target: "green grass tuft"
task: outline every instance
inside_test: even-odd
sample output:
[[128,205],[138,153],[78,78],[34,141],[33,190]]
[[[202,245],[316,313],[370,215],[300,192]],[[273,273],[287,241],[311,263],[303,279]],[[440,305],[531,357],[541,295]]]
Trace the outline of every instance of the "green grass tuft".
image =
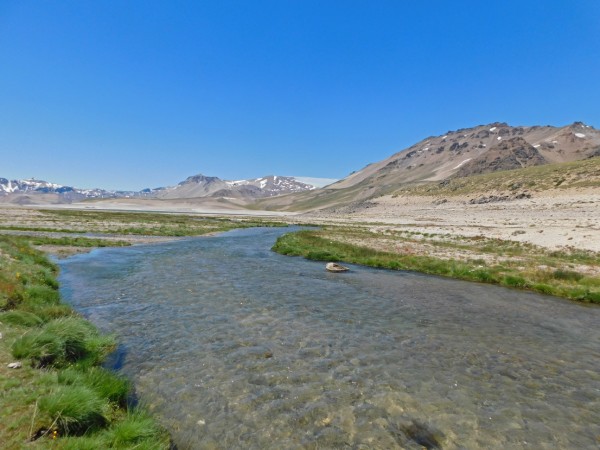
[[87,387],[79,386],[58,386],[53,392],[39,400],[39,409],[42,414],[46,414],[51,422],[56,424],[61,434],[82,434],[92,429],[100,427],[106,423],[109,410],[107,403],[95,392]]
[[24,311],[15,310],[1,313],[0,314],[0,322],[29,327],[38,326],[42,324],[43,320],[37,315],[30,312]]
[[107,353],[114,348],[114,339],[109,336],[102,336],[92,324],[79,317],[72,316],[55,319],[48,322],[41,329],[29,332],[16,340],[12,347],[13,356],[20,359],[30,358],[33,366],[42,367],[51,366],[60,367],[76,361],[82,365],[89,367],[102,361]]
[[53,334],[59,337],[63,343],[64,347],[64,353],[67,360],[73,361],[85,357],[89,353],[89,349],[87,345],[87,341],[98,333],[94,326],[82,318],[76,317],[64,317],[48,322],[44,328],[46,332]]
[[44,331],[35,331],[24,335],[16,340],[12,346],[12,354],[15,358],[20,359],[29,358],[33,366],[38,367],[45,367],[53,364],[58,360],[64,358],[64,347],[63,343],[58,336]]
[[309,251],[306,256],[308,259],[320,261],[340,261],[341,259],[338,255],[331,253],[327,251]]
[[113,402],[125,407],[130,386],[130,382],[125,378],[113,372],[100,367],[93,367],[83,371],[73,367],[58,372],[58,382],[65,385],[82,386],[88,387],[95,391],[100,397],[105,398]]
[[68,317],[73,315],[73,311],[72,308],[65,304],[58,304],[54,305],[45,305],[33,307],[29,305],[25,305],[21,308],[26,311],[30,310],[33,311],[45,322],[51,321],[51,320],[63,317]]
[[506,275],[502,280],[502,284],[509,287],[522,288],[524,288],[528,286],[528,284],[526,280],[522,277],[513,275]]
[[557,269],[553,273],[553,277],[558,280],[578,281],[582,279],[584,275],[574,271]]
[[112,436],[111,443],[114,448],[154,448],[161,440],[162,430],[156,427],[155,423],[146,413],[139,411],[135,411],[128,414],[126,418],[110,429]]
[[35,285],[27,288],[24,293],[24,300],[26,303],[38,305],[43,304],[58,304],[60,301],[60,296],[58,291],[54,288],[47,285]]

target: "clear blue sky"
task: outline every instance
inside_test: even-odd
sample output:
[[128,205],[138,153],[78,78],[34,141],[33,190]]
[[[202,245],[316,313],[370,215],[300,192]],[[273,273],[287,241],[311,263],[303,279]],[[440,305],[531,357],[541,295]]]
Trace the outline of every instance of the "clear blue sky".
[[516,125],[563,125],[579,120],[600,128],[600,0],[414,1],[290,0],[202,1],[55,1],[1,0],[0,5],[0,177],[19,178],[34,177],[68,185],[128,189],[172,185],[197,172],[232,180],[272,174],[340,178],[429,136],[496,120]]

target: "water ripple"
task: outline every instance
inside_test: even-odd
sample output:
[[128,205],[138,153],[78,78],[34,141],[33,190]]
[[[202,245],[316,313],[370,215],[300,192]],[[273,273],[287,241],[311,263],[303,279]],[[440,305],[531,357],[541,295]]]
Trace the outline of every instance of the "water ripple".
[[234,231],[221,236],[130,248],[104,249],[62,261],[61,284],[65,298],[104,330],[117,333],[122,343],[119,364],[134,381],[140,398],[159,416],[181,448],[261,449],[266,448],[598,448],[600,437],[600,309],[515,290],[401,272],[356,267],[348,274],[328,274],[322,264],[274,254],[268,250],[282,229]]

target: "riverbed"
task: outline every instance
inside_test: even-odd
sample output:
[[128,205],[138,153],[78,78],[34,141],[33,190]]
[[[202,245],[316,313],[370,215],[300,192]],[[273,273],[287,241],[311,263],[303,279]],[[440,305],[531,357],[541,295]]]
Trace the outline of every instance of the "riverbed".
[[116,333],[121,344],[115,363],[134,383],[140,401],[148,406],[169,430],[179,448],[265,449],[326,448],[553,448],[597,448],[600,444],[600,307],[500,287],[421,275],[353,266],[348,274],[326,273],[323,263],[279,255],[269,251],[277,236],[290,230],[268,228],[231,231],[219,236],[195,238],[161,244],[101,249],[60,261],[62,294],[67,301],[104,331]]

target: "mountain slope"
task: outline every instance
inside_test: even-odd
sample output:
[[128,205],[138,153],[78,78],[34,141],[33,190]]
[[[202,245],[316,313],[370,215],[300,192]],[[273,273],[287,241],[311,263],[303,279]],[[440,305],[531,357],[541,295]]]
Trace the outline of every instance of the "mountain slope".
[[462,177],[471,175],[531,166],[580,160],[600,155],[600,131],[579,121],[563,127],[542,126],[512,127],[505,123],[495,123],[446,132],[443,136],[429,137],[386,159],[372,164],[323,189],[301,195],[295,195],[258,202],[255,207],[298,211],[317,209],[337,204],[363,200],[391,192],[401,186],[429,181],[439,181],[458,176]]
[[[580,122],[563,127],[540,126],[524,127],[512,127],[504,123],[496,123],[448,132],[442,136],[427,138],[412,146],[384,160],[366,167],[362,170],[329,187],[332,188],[345,188],[359,183],[368,178],[376,179],[380,183],[392,182],[401,183],[443,180],[453,175],[466,163],[491,151],[501,153],[508,148],[504,142],[520,138],[517,142],[523,146],[525,142],[537,150],[546,163],[566,162],[584,159],[600,152],[600,131]],[[509,166],[505,165],[505,169],[518,169],[518,165]],[[463,176],[467,174],[462,170]]]
[[500,141],[497,145],[490,149],[486,152],[462,164],[458,170],[453,177],[464,177],[472,175],[520,168],[547,164],[548,160],[542,156],[538,150],[533,146],[520,137],[516,137]]

